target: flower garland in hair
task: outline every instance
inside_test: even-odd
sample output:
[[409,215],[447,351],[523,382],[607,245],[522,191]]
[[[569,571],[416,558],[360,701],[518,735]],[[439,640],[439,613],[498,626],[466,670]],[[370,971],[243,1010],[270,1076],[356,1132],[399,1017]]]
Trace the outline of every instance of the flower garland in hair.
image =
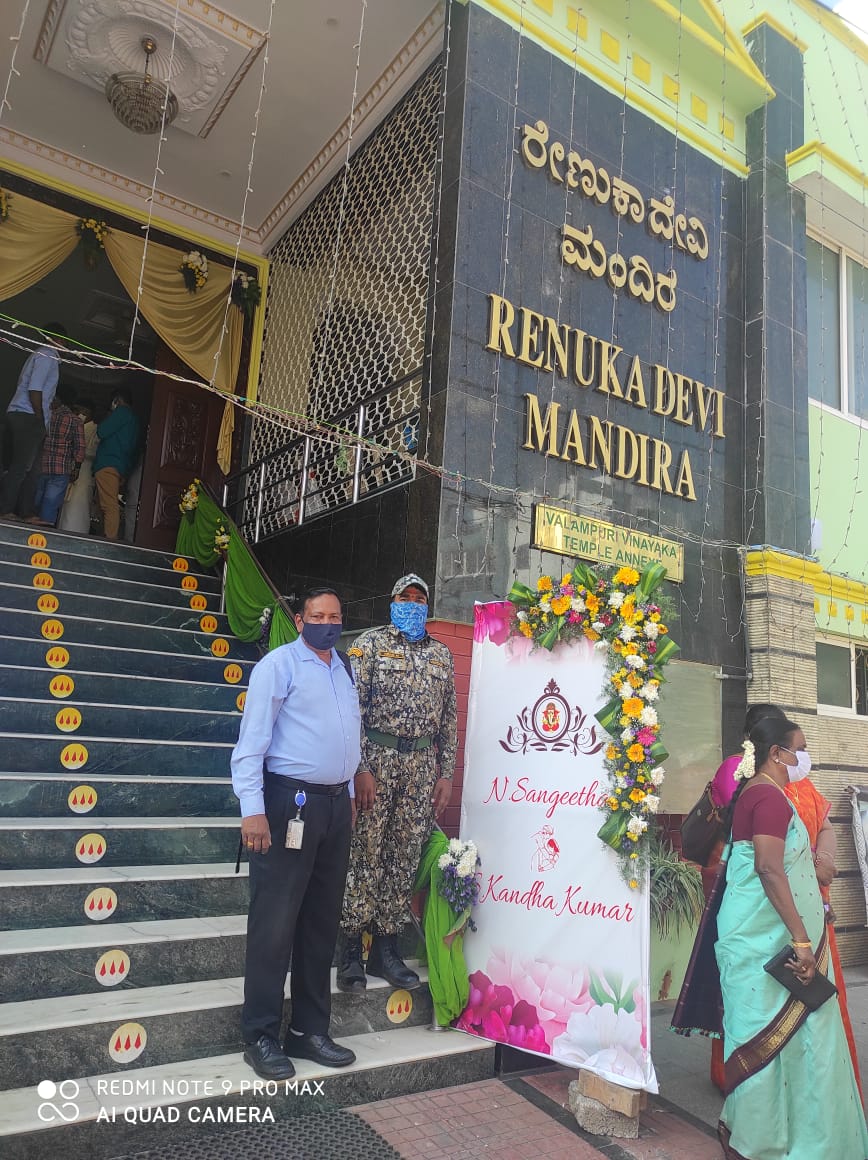
[[750,739],[746,739],[743,743],[743,755],[738,765],[734,771],[733,775],[736,780],[750,780],[756,775],[755,759],[755,747],[753,743]]
[[658,699],[663,667],[679,651],[662,619],[661,603],[652,598],[667,573],[664,565],[654,564],[641,573],[631,567],[622,567],[610,573],[598,574],[579,562],[557,584],[547,575],[539,579],[536,592],[516,581],[508,597],[516,609],[511,631],[550,651],[558,642],[585,639],[606,656],[607,670],[603,692],[608,702],[595,717],[612,737],[604,753],[610,788],[600,808],[606,817],[597,836],[618,854],[624,879],[631,889],[638,889],[648,858],[648,819],[659,810],[659,789],[666,775],[661,763],[669,756],[660,739],[660,724],[655,703]]

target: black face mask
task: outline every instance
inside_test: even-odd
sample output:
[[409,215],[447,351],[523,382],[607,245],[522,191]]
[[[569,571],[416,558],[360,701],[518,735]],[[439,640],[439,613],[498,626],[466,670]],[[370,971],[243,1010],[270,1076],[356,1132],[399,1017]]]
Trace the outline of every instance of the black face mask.
[[311,648],[317,651],[325,651],[331,649],[339,640],[342,630],[342,623],[315,623],[303,622],[301,633],[304,640]]

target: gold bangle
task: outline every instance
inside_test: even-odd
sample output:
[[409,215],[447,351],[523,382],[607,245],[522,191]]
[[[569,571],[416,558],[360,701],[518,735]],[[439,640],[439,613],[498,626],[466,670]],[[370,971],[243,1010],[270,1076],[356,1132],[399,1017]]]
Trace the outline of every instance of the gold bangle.
[[792,941],[791,944],[794,948],[812,948],[812,943],[809,941]]

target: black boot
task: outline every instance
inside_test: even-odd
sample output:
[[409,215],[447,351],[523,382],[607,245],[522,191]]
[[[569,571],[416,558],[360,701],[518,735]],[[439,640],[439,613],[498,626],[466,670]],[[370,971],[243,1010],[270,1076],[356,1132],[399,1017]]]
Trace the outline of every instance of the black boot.
[[354,993],[363,993],[366,989],[366,976],[362,961],[362,939],[361,934],[344,936],[344,946],[338,967],[336,980],[338,991]]
[[367,965],[367,973],[372,976],[384,978],[394,987],[410,990],[420,987],[420,977],[402,961],[397,949],[397,940],[395,935],[375,935],[370,950]]

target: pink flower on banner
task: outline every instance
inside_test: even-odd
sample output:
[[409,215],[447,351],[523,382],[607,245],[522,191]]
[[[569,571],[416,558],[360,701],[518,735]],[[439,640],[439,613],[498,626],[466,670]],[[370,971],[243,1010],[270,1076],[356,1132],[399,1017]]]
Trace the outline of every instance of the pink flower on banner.
[[573,624],[581,622],[581,617],[579,613],[574,610],[570,610],[567,616],[567,622]]
[[648,653],[652,655],[656,653],[657,649],[657,643],[654,641],[649,641],[646,646]]
[[643,746],[648,746],[653,745],[656,739],[656,735],[651,729],[646,727],[639,731],[636,736],[636,741]]
[[649,1062],[641,1043],[642,1030],[633,1015],[622,1009],[616,1012],[611,1005],[593,1006],[586,1014],[571,1014],[565,1033],[557,1038],[552,1046],[553,1052],[563,1064],[595,1071],[614,1082],[628,1087],[639,1088],[649,1086],[646,1072]]
[[640,1025],[640,1045],[644,1050],[648,1050],[648,1006],[642,986],[637,986],[633,993],[635,1008],[634,1014]]
[[481,604],[477,603],[474,608],[474,633],[473,638],[475,642],[481,642],[487,639],[499,647],[509,639],[511,622],[514,612],[514,606],[508,601],[497,601]]
[[549,1049],[538,1020],[536,1010],[524,1000],[516,1001],[510,988],[494,984],[484,972],[476,971],[469,976],[470,988],[467,1007],[455,1023],[456,1028],[479,1034],[486,1038],[544,1054],[549,1054]]
[[535,1009],[546,1042],[550,1045],[555,1037],[564,1033],[570,1015],[576,1012],[587,1012],[594,1004],[589,991],[589,973],[584,966],[572,967],[540,958],[522,957],[509,950],[494,949],[487,963],[487,969],[493,981],[508,987],[517,1001],[523,1000]]

